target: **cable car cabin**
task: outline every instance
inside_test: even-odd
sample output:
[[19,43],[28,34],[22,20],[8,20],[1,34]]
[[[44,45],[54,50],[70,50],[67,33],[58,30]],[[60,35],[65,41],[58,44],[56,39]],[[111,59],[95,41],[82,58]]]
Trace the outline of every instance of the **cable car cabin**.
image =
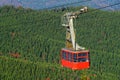
[[89,52],[88,50],[76,51],[71,50],[63,48],[61,51],[61,63],[63,67],[65,67],[69,68],[73,70],[80,70],[89,68],[90,66]]

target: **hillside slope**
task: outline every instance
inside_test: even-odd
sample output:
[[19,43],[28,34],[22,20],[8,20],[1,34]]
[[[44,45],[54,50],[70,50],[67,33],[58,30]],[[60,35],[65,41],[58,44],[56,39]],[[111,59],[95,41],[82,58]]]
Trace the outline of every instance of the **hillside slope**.
[[86,80],[86,76],[87,78],[87,80],[91,79],[92,80],[109,80],[107,79],[112,80],[118,80],[118,79],[115,74],[113,74],[105,72],[99,73],[99,71],[89,70],[75,71],[68,69],[64,68],[57,64],[52,64],[44,62],[33,62],[26,60],[20,59],[16,59],[0,56],[0,64],[1,62],[0,71],[1,71],[0,75],[0,79],[3,80],[29,80],[27,79],[32,80]]
[[[34,78],[36,74],[47,74],[40,71],[42,73],[36,72],[36,71],[31,64],[34,63],[40,62],[38,65],[42,64],[41,62],[47,62],[51,64],[59,64],[59,62],[60,56],[59,58],[60,49],[64,47],[65,45],[65,28],[61,26],[61,16],[68,11],[78,10],[80,8],[68,8],[70,9],[64,11],[60,10],[58,11],[54,10],[44,11],[37,11],[29,9],[24,9],[20,7],[19,8],[9,7],[5,6],[5,7],[0,8],[0,43],[1,41],[0,50],[0,56],[5,56],[5,60],[7,56],[7,61],[8,62],[4,61],[4,57],[0,57],[1,69],[3,74],[0,74],[0,78],[7,80],[6,77],[7,75],[7,79],[11,75],[11,71],[6,72],[6,71],[10,66],[12,71],[14,71],[14,67],[15,69],[15,73],[19,69],[24,72],[25,71],[30,76],[34,74]],[[120,79],[119,74],[120,76],[120,63],[118,63],[120,60],[120,49],[119,51],[120,43],[120,37],[119,33],[120,29],[119,24],[120,18],[119,20],[120,12],[116,12],[96,11],[92,12],[93,9],[90,9],[88,13],[80,15],[76,21],[75,19],[75,26],[77,34],[77,41],[80,45],[90,49],[91,67],[88,71],[90,76],[90,74],[96,74],[96,76],[91,78],[93,79],[91,80],[118,80]],[[10,57],[15,57],[11,54],[18,54],[20,55],[19,59],[22,60],[22,63],[18,60],[9,58]],[[73,77],[75,77],[71,80],[75,80],[78,75],[76,75],[81,73],[81,71],[77,71]],[[56,73],[59,73],[56,75],[60,75],[59,71],[61,72],[62,67],[61,69],[56,69]],[[28,65],[23,61],[26,60],[31,62],[33,62]],[[33,71],[35,73],[29,74],[26,69],[28,66],[29,72]],[[72,76],[72,74],[68,74],[65,72],[66,76],[63,77]],[[15,74],[11,78],[11,80],[15,77]],[[24,75],[23,79],[26,77],[29,79],[29,77],[25,76]],[[48,72],[52,78],[51,73],[52,72]],[[42,76],[38,75],[36,76],[40,77]],[[12,65],[11,63],[16,63]],[[18,68],[15,68],[17,66],[18,64]],[[57,67],[53,65],[52,67]],[[25,68],[22,66],[26,66]],[[20,75],[21,73],[17,74]],[[41,70],[41,68],[38,69]],[[46,78],[45,75],[44,78]],[[44,64],[47,65],[46,63]]]

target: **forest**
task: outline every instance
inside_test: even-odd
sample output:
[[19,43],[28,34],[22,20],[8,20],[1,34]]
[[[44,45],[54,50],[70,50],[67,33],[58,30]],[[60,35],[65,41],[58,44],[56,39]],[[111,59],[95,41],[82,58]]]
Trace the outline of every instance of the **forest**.
[[90,61],[91,59],[90,69],[78,71],[74,71],[63,67],[61,67],[60,60],[60,50],[65,47],[65,32],[66,34],[65,26],[64,28],[61,24],[61,18],[66,12],[70,12],[79,10],[82,7],[72,7],[59,9],[47,10],[34,10],[27,8],[25,9],[21,7],[5,6],[4,7],[0,7],[0,65],[0,79],[3,80],[87,80],[83,78],[85,77],[89,80],[120,80],[120,62],[119,64],[120,58],[120,49],[119,51],[120,45],[120,37],[119,33],[120,29],[120,20],[119,15],[120,17],[120,13],[119,11],[109,12],[110,11],[95,10],[90,8],[87,13],[79,15],[77,19],[75,20],[74,21],[74,25],[76,32],[76,38],[79,45],[85,47],[90,50]]

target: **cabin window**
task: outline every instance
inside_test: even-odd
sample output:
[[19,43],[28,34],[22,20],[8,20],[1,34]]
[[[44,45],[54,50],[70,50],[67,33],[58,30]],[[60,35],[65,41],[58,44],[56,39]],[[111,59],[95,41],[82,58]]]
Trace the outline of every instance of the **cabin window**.
[[72,61],[72,54],[70,53],[68,53],[68,60],[71,61]]
[[87,56],[87,54],[85,53],[79,53],[78,56],[79,57]]
[[63,51],[62,54],[62,58],[65,59],[66,59],[66,52]]
[[77,54],[73,54],[73,58],[74,62],[77,62]]
[[87,60],[87,58],[78,58],[78,62],[86,62]]

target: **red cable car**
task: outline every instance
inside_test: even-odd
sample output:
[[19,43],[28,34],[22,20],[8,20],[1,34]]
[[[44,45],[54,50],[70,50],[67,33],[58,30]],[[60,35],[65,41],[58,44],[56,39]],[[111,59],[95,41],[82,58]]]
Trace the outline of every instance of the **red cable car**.
[[61,51],[61,63],[63,67],[65,67],[69,68],[73,70],[80,70],[89,68],[90,66],[89,52],[88,50],[78,51],[70,50],[63,48]]
[[78,45],[75,40],[75,34],[76,36],[75,31],[73,25],[73,20],[77,18],[78,15],[83,13],[87,12],[87,7],[83,7],[85,8],[80,9],[80,11],[72,12],[65,13],[62,17],[62,26],[65,26],[66,30],[66,48],[63,48],[61,51],[61,63],[63,67],[66,67],[71,69],[76,70],[86,69],[90,67],[89,51],[90,50],[85,50],[85,48]]

